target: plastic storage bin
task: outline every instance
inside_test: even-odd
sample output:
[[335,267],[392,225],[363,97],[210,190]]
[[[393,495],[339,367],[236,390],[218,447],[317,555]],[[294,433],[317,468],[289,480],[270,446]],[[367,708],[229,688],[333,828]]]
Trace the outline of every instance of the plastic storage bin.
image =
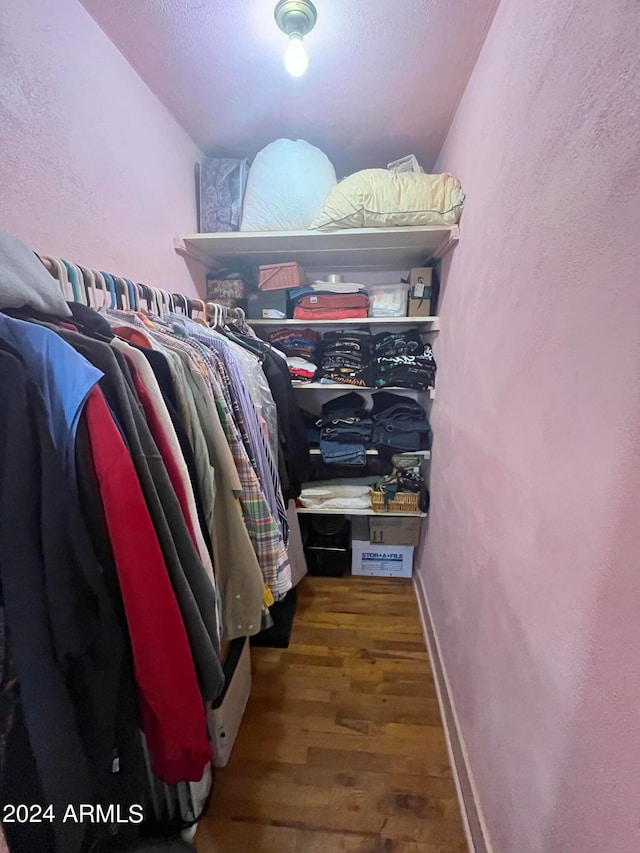
[[398,283],[388,284],[372,285],[367,288],[367,293],[370,299],[369,316],[373,318],[396,317],[403,317],[407,316],[407,309],[409,286],[405,284]]

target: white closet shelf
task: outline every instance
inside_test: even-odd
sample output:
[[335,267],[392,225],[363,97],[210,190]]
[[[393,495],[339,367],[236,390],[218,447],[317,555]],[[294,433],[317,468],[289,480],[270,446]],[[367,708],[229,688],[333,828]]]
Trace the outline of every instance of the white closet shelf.
[[[394,451],[394,453],[402,453],[407,455],[420,456],[424,457],[426,459],[430,459],[431,455],[430,451],[426,450],[419,450],[415,451]],[[378,449],[368,449],[365,451],[367,456],[378,456],[379,454]],[[314,456],[318,456],[322,454],[320,448],[310,448],[309,453]]]
[[393,517],[417,517],[422,518],[426,517],[427,513],[411,512],[377,512],[372,509],[347,510],[343,509],[323,509],[299,507],[297,509],[298,514],[325,514],[329,515],[366,516]]
[[418,325],[431,325],[433,331],[439,330],[439,317],[434,315],[429,317],[401,317],[379,318],[353,318],[338,320],[308,320],[286,319],[279,320],[275,319],[248,319],[247,322],[252,326],[275,326],[280,327],[284,326],[303,327],[328,326],[340,327],[345,326],[380,325],[380,326],[395,325],[409,326]]
[[398,386],[370,387],[356,386],[343,383],[300,382],[293,380],[292,387],[296,390],[327,390],[331,391],[335,390],[352,391],[396,391],[420,393],[428,393],[430,398],[435,400],[435,389],[431,388],[426,392],[414,389]]
[[222,268],[239,259],[257,264],[278,263],[297,260],[303,267],[321,269],[357,269],[400,270],[423,265],[428,261],[441,259],[459,240],[459,226],[444,226],[351,229],[329,232],[310,231],[246,232],[227,232],[183,235],[174,238],[174,247],[178,253],[192,257],[210,267]]

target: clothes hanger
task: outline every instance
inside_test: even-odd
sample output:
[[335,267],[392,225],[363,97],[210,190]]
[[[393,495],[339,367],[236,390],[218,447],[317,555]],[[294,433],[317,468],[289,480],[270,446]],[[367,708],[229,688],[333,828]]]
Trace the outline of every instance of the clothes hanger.
[[74,302],[81,302],[78,278],[76,269],[74,268],[72,264],[63,259],[60,259],[67,271],[68,280],[70,281]]
[[134,310],[134,303],[131,299],[131,293],[128,285],[125,279],[119,276],[123,291],[123,298],[126,308],[126,310],[130,311]]
[[85,291],[87,296],[87,304],[91,307],[95,309],[99,307],[97,290],[95,282],[96,280],[93,271],[84,267],[79,267],[83,279]]
[[42,256],[35,253],[38,258],[52,277],[56,280],[60,288],[64,293],[61,283],[58,278],[57,269],[51,258],[47,256]]
[[100,309],[106,310],[109,306],[110,308],[111,298],[108,294],[108,285],[103,275],[100,271],[92,270],[95,280],[99,287],[100,291],[101,300]]
[[236,328],[241,334],[245,334],[253,337],[254,335],[253,331],[247,323],[246,320],[246,316],[244,310],[240,307],[236,307],[232,309],[233,322],[232,326]]
[[147,301],[144,287],[142,284],[134,282],[134,286],[137,292],[137,302],[138,300],[139,311],[144,311],[145,309],[142,304],[144,300],[145,304]]
[[54,265],[51,260],[48,256],[42,256],[34,253],[52,276],[55,277],[55,269]]
[[71,266],[75,272],[78,289],[79,296],[79,300],[81,304],[88,305],[88,299],[86,289],[84,285],[84,277],[79,265],[72,261]]
[[125,281],[122,277],[113,275],[114,280],[119,303],[122,302],[122,308],[127,311],[131,310],[131,307],[129,299],[129,292],[128,287]]
[[173,293],[173,297],[176,304],[176,311],[178,306],[181,302],[181,311],[185,316],[189,316],[188,311],[189,311],[188,300],[183,294]]
[[159,291],[162,302],[163,313],[163,317],[167,316],[172,310],[173,302],[169,293],[159,287]]
[[205,303],[206,313],[205,315],[208,321],[208,325],[212,328],[215,328],[218,322],[218,308],[216,304],[212,302]]
[[207,309],[205,304],[203,300],[199,299],[192,299],[191,302],[197,305],[202,314],[202,318],[195,317],[193,318],[195,322],[199,323],[201,325],[207,326]]
[[237,328],[232,327],[232,331],[229,333],[232,340],[259,358],[260,362],[264,362],[267,353],[270,347],[267,343],[257,336],[251,327],[247,324],[245,312],[242,308],[237,307],[233,309],[233,313],[239,317],[239,324],[234,324]]
[[138,299],[139,291],[131,280],[125,278],[124,280],[127,286],[129,294],[129,299],[130,303],[133,307],[133,311],[137,311],[139,306],[139,301]]
[[102,275],[105,281],[111,295],[111,299],[109,307],[114,310],[117,306],[117,301],[116,297],[115,284],[110,274],[103,271],[101,271],[101,275]]
[[155,296],[155,303],[156,313],[161,319],[163,316],[163,306],[162,299],[159,288],[152,287],[151,289]]
[[53,256],[46,256],[46,260],[50,261],[53,266],[55,271],[53,274],[57,279],[65,300],[70,301],[74,301],[74,297],[73,290],[70,283],[66,267],[60,259]]
[[112,280],[113,278],[116,297],[116,301],[118,309],[123,310],[128,310],[128,293],[127,288],[123,280],[118,276],[111,274]]
[[147,307],[147,312],[150,313],[152,312],[153,301],[155,297],[152,293],[151,288],[139,282],[136,286],[140,289],[142,296],[146,303]]
[[88,292],[85,283],[84,275],[79,265],[74,262],[72,265],[76,272],[77,276],[78,286],[80,297],[80,302],[86,306],[89,304],[88,297]]
[[211,304],[214,310],[214,319],[213,326],[219,333],[224,331],[226,308],[217,303],[209,303],[207,307]]
[[121,280],[124,290],[125,301],[128,306],[128,310],[135,311],[136,305],[135,292],[131,282],[125,278],[121,278]]

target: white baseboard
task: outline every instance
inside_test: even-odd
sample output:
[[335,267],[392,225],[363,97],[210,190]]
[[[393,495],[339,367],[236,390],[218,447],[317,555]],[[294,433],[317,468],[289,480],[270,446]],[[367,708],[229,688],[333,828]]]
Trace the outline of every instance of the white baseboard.
[[473,776],[465,743],[456,711],[451,689],[434,624],[428,598],[421,576],[414,571],[414,584],[425,638],[433,673],[443,725],[464,827],[470,853],[493,853]]

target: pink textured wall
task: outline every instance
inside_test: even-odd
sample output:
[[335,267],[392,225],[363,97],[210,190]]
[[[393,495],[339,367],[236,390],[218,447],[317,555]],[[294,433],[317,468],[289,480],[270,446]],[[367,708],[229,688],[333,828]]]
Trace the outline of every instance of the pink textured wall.
[[428,169],[435,160],[497,4],[497,0],[323,0],[317,3],[318,22],[306,39],[310,68],[300,80],[290,77],[282,64],[287,41],[274,22],[275,0],[212,0],[187,3],[183,0],[136,2],[129,0],[82,0],[83,4],[199,146],[206,152],[252,157],[268,143],[281,136],[306,139],[326,151],[341,176],[357,169],[380,166],[413,151]]
[[640,453],[640,50],[640,7],[635,0],[612,0],[604,11],[598,0],[502,0],[437,164],[459,176],[468,195],[459,245],[451,257],[440,314],[438,395],[433,416],[432,510],[418,575],[429,597],[482,807],[496,853],[636,853],[640,848]]
[[77,0],[11,0],[0,4],[0,227],[21,237],[37,251],[57,255],[167,289],[195,293],[195,287],[184,261],[175,255],[172,241],[174,233],[195,231],[193,166],[200,152],[121,55]]

